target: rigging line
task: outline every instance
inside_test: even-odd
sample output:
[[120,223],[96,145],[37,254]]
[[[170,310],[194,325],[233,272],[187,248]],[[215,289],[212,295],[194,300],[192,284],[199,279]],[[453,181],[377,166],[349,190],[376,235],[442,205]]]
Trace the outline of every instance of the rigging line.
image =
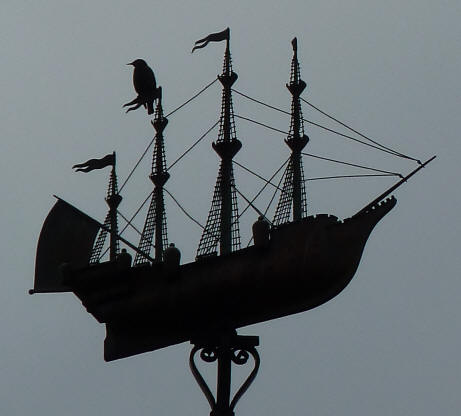
[[[270,182],[280,171],[288,162],[290,159],[289,157],[276,171],[267,182],[263,177],[262,179],[266,181],[265,185],[261,189],[252,200],[251,202],[242,194],[238,190],[234,183],[233,187],[246,201],[248,204],[246,208],[240,213],[236,219],[232,222],[231,227],[237,223],[244,213],[248,210],[250,206],[254,208],[258,213],[258,214],[263,216],[272,226],[272,223],[266,216],[268,210],[276,194],[277,190],[284,191],[280,187],[281,182],[285,175],[282,175],[278,185],[277,185],[274,193],[269,204],[264,213],[262,213],[252,204],[259,196],[264,190]],[[217,243],[220,239],[220,235],[215,237],[213,245]],[[252,236],[247,246],[248,247],[253,240]],[[210,235],[214,236],[212,233],[208,232]],[[233,161],[234,164],[238,162]]]
[[320,128],[326,131],[333,133],[337,135],[348,139],[364,145],[375,149],[392,155],[395,156],[401,157],[400,155],[394,152],[384,149],[380,147],[363,141],[348,135],[341,133],[337,131],[321,125],[319,124],[303,118],[303,122],[304,121],[312,125]]
[[130,220],[125,217],[118,209],[117,211],[118,215],[120,215],[123,220],[130,226],[141,236],[142,234],[138,229],[138,228],[133,225],[130,221]]
[[[267,218],[267,213],[274,200],[275,197],[278,189],[275,189],[270,201],[269,202],[266,208],[264,213],[264,217]],[[277,186],[277,188],[279,188],[285,176],[286,170],[283,175],[281,177]],[[249,241],[247,245],[247,247],[249,247],[253,240],[253,236],[252,236]]]
[[255,198],[251,201],[242,194],[234,184],[233,187],[240,196],[246,201],[248,205],[246,209],[239,215],[239,219],[247,209],[247,208],[251,207],[257,212],[259,216],[264,217],[272,226],[272,224],[269,219],[265,217],[263,213],[253,204]]
[[[166,188],[163,188],[165,192],[169,195],[181,210],[187,217],[200,227],[201,227],[204,232],[212,237],[216,238],[215,244],[219,241],[220,237],[219,235],[217,236],[213,233],[209,232],[204,226],[190,215]],[[235,221],[231,224],[234,225]]]
[[[219,78],[217,78],[203,88],[197,93],[192,97],[184,103],[166,115],[165,118],[169,117],[170,116],[183,107],[196,98],[215,83],[218,79]],[[156,135],[154,137],[149,144],[139,159],[130,173],[127,178],[122,185],[118,193],[120,193],[135,171],[153,143],[155,139]],[[152,122],[151,120],[151,124],[153,124]]]
[[264,213],[265,218],[266,216],[266,215],[276,195],[278,189],[279,189],[283,179],[284,179],[286,172],[286,170],[283,175],[281,177],[277,186],[277,190],[276,188],[275,190]]
[[208,84],[197,93],[185,102],[169,113],[164,117],[168,117],[172,115],[179,110],[192,101],[200,95],[215,83],[218,79],[219,78],[215,78],[212,82]]
[[216,121],[212,127],[211,127],[195,142],[181,155],[166,169],[168,171],[176,164],[188,153],[202,140],[219,124],[219,120],[217,121]]
[[305,182],[310,181],[320,180],[327,179],[331,179],[352,178],[373,177],[392,177],[396,175],[390,174],[363,174],[361,175],[341,175],[335,176],[319,177],[309,178],[305,179]]
[[[231,223],[231,227],[238,223],[239,220],[242,216],[249,208],[250,206],[254,208],[258,213],[268,220],[271,225],[272,223],[266,216],[268,210],[275,196],[275,193],[279,190],[283,191],[280,187],[281,182],[284,176],[282,176],[279,182],[278,186],[274,185],[276,188],[274,193],[269,204],[264,213],[262,213],[252,204],[259,196],[264,190],[270,182],[280,171],[288,162],[290,159],[289,157],[276,171],[269,180],[263,179],[265,178],[258,176],[266,182],[265,184],[252,200],[251,202],[242,194],[238,190],[234,183],[233,187],[246,201],[248,204],[246,208],[240,213],[236,219]],[[221,237],[220,235],[215,235],[202,227],[206,233],[215,238],[213,246],[218,243]],[[247,246],[248,247],[251,243],[253,239],[252,236]],[[233,161],[233,162],[245,169],[244,167],[237,162]]]
[[282,192],[283,190],[276,185],[271,182],[271,181],[278,173],[288,162],[290,159],[289,157],[281,166],[272,176],[269,180],[265,179],[265,178],[246,167],[239,163],[234,160],[233,163],[260,179],[267,183],[266,184],[266,185],[270,185],[274,187]]
[[375,205],[382,201],[385,198],[392,192],[403,184],[411,177],[423,168],[429,163],[436,158],[436,154],[411,172],[394,185],[392,186],[383,193],[376,198],[370,203],[359,211],[352,217],[356,217],[371,209],[373,209]]
[[[256,174],[255,175],[262,179],[266,182],[259,192],[255,195],[251,202],[252,203],[256,200],[265,189],[269,183],[270,184],[272,185],[282,192],[283,192],[283,189],[282,189],[277,186],[272,184],[271,182],[272,180],[288,162],[290,159],[289,157],[276,171],[271,177],[269,180],[264,179],[264,178]],[[238,218],[240,218],[246,211],[248,209],[250,205],[248,205],[240,214]],[[236,163],[243,168],[246,169],[245,167],[241,165],[237,162],[233,161],[233,163]],[[266,212],[267,214],[267,209]],[[265,215],[264,216],[266,219]]]
[[301,100],[325,116],[336,122],[346,128],[360,136],[381,147],[394,153],[399,156],[415,161],[419,164],[421,164],[420,160],[409,156],[394,150],[378,142],[363,134],[346,124],[325,112],[303,98]]
[[235,117],[251,122],[255,124],[259,125],[277,132],[281,133],[285,135],[289,135],[289,133],[285,131],[272,127],[268,125],[254,120],[237,114],[234,114]]
[[141,156],[131,171],[126,179],[121,186],[118,192],[119,195],[121,192],[139,165],[147,153],[149,149],[152,145],[156,137],[156,134],[153,139],[150,142]]
[[[252,200],[251,203],[236,187],[234,183],[233,188],[245,199],[248,204],[247,206],[238,216],[232,223],[231,226],[235,225],[246,211],[248,210],[250,206],[254,208],[258,213],[260,215],[261,215],[272,224],[272,223],[266,216],[269,207],[268,206],[266,209],[265,213],[261,213],[253,204],[253,203],[259,196],[264,190],[270,182],[280,171],[288,162],[290,159],[289,157],[276,171],[271,177],[268,181],[261,177],[261,178],[267,182],[265,184]],[[211,233],[207,232],[216,238],[215,239],[214,244],[217,244],[220,238],[220,234],[216,237]],[[281,179],[278,186],[273,185],[276,187],[275,193],[278,189],[282,191],[280,187]],[[253,238],[251,238],[248,244],[248,246],[252,243]],[[272,202],[274,198],[275,194],[274,195],[269,204],[269,206]],[[237,163],[239,166],[244,167],[241,165],[237,162],[233,161],[233,163]]]
[[233,89],[232,90],[232,91],[250,100],[267,107],[277,111],[283,113],[287,115],[291,115],[291,113],[289,112],[276,107],[268,104],[256,99],[249,96],[237,90]]
[[[377,169],[345,162],[340,161],[326,158],[314,155],[307,153],[301,153],[304,155],[314,157],[321,159],[330,161],[347,165],[361,168],[384,173],[392,174],[396,176],[402,177],[402,175],[398,173]],[[267,125],[245,117],[238,115],[234,116],[254,123],[279,132],[289,134],[280,130]],[[256,176],[260,177],[261,179],[266,180],[248,169],[240,165],[240,166]]]
[[399,173],[383,170],[355,164],[348,162],[341,161],[334,159],[324,157],[311,154],[310,153],[302,152],[301,154],[305,156],[309,156],[315,158],[328,161],[346,165],[360,168],[382,173],[391,174],[395,176],[400,176],[398,177],[402,178],[402,175]]
[[[147,197],[142,203],[141,205],[133,215],[130,219],[125,226],[118,235],[121,236],[141,210],[146,203],[151,197],[154,191],[151,191]],[[109,250],[110,248],[108,247],[99,258],[99,262]]]
[[[305,122],[322,129],[348,139],[383,152],[390,154],[394,156],[403,157],[401,154],[395,151],[387,150],[385,148],[374,145],[363,141],[348,135],[344,134],[311,121],[307,119],[303,118],[302,120]],[[287,115],[291,115],[291,113],[253,98],[234,89],[231,90],[237,93],[250,100],[267,107]]]
[[189,214],[169,191],[165,188],[163,188],[164,190],[172,199],[186,216],[204,230],[205,230],[205,227],[201,224]]

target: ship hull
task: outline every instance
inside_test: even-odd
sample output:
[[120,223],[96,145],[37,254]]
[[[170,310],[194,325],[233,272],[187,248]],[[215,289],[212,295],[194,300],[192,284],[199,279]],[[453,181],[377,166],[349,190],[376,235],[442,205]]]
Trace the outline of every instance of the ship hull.
[[246,248],[225,256],[211,257],[170,269],[163,264],[130,267],[122,266],[116,262],[101,264],[65,273],[65,283],[79,297],[86,308],[100,322],[106,324],[105,359],[110,361],[161,348],[187,341],[197,336],[244,326],[306,311],[321,305],[338,295],[349,283],[357,270],[366,242],[372,230],[382,217],[390,211],[397,201],[391,198],[366,212],[342,221],[333,216],[322,215],[283,225],[272,231],[268,244]]

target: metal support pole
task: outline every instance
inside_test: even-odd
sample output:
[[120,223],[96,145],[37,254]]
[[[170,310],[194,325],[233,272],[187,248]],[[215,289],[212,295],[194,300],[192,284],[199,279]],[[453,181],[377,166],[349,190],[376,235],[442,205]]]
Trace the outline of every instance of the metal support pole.
[[217,390],[216,407],[211,411],[212,416],[233,415],[233,413],[230,409],[231,380],[231,355],[230,346],[226,345],[224,346],[218,347],[217,380]]

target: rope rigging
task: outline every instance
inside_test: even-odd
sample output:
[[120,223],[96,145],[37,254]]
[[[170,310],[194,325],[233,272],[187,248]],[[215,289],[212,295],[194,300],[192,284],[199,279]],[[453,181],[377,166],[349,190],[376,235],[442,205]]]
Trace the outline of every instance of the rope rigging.
[[[237,162],[232,162],[265,182],[262,188],[251,201],[244,196],[234,185],[235,191],[249,204],[238,216],[237,221],[251,206],[261,215],[265,217],[273,202],[277,191],[284,192],[281,188],[281,185],[284,175],[280,179],[278,186],[271,182],[274,178],[287,163],[289,159],[283,163],[283,164],[269,180]],[[320,113],[368,141],[367,142],[329,128],[309,120],[302,118],[303,121],[322,129],[353,141],[395,156],[415,161],[421,164],[419,160],[411,157],[387,147],[356,130],[320,109],[309,102],[301,98],[301,100]],[[344,175],[328,176],[303,179],[304,182],[325,179],[356,178],[394,176],[403,176],[399,173],[384,170],[328,158],[307,153],[302,153],[302,155],[376,172],[379,174]],[[253,203],[265,189],[269,184],[276,189],[264,213],[258,210]],[[202,141],[220,122],[219,119],[165,170],[168,171],[178,163]],[[217,77],[198,92],[164,117],[168,117],[185,107],[218,81]],[[147,146],[123,183],[120,188],[119,193],[121,192],[155,141],[156,135]],[[232,91],[258,104],[287,115],[292,115],[289,112],[249,96],[233,88]],[[122,217],[127,223],[121,231],[120,236],[130,225],[138,234],[142,233],[131,223],[138,214],[152,194],[152,191],[129,220],[120,213]],[[234,114],[235,117],[261,126],[287,136],[288,132],[241,115]],[[205,228],[200,222],[193,218],[171,193],[165,189],[167,193],[186,216],[201,228]],[[101,257],[105,255],[106,251]]]
[[[257,212],[259,216],[264,217],[272,226],[272,224],[269,219],[267,219],[264,215],[253,203],[254,199],[251,201],[243,194],[242,193],[234,184],[234,188],[239,195],[246,201],[248,205],[247,208],[251,207],[252,208]],[[243,212],[239,215],[239,219],[242,216]]]
[[[215,123],[197,140],[179,157],[167,168],[167,172],[171,168],[177,163],[188,153],[202,140],[219,124],[219,120]],[[153,190],[142,203],[141,205],[130,219],[126,218],[119,212],[122,217],[127,223],[125,227],[121,230],[120,234],[121,236],[128,226],[130,226],[135,229],[136,232],[141,235],[142,233],[131,223],[141,210],[152,195]],[[152,145],[155,139],[155,136],[149,144],[121,187],[119,193],[128,181]],[[165,187],[164,189],[165,191],[173,200],[184,213],[184,214],[203,229],[205,228],[196,220],[191,216],[185,210],[181,205]],[[108,249],[99,257],[102,258],[107,253]],[[208,85],[209,87],[212,83]]]
[[188,104],[204,92],[216,82],[218,81],[218,78],[215,78],[215,79],[200,90],[199,92],[194,95],[189,99],[175,109],[173,110],[165,116],[167,118],[172,115],[179,110]]
[[[281,177],[277,186],[264,212],[264,217],[267,218],[267,213],[274,200],[278,190],[285,176],[285,172]],[[278,169],[278,171],[270,178],[273,179],[278,172],[289,162],[290,158]],[[249,247],[253,240],[253,236],[252,235],[247,245],[247,247]],[[266,183],[263,189],[267,186],[267,183]]]
[[[348,162],[341,161],[333,159],[315,155],[308,153],[302,152],[303,155],[312,157],[337,163],[369,170],[393,175],[401,177],[403,176],[399,173],[379,169],[368,167],[369,166],[360,165]],[[282,131],[265,124],[258,122],[248,118],[237,115],[234,116],[249,121],[267,128],[281,133],[288,134],[288,133]],[[254,174],[255,176],[259,176],[247,168],[246,168],[237,163],[239,162],[233,162],[245,169],[250,173]],[[261,179],[265,180],[264,178],[260,177]]]
[[185,215],[192,221],[200,227],[206,233],[212,236],[214,236],[213,233],[208,232],[204,226],[190,214],[186,211],[186,210],[172,194],[165,188],[164,189],[164,190],[171,198]]
[[[321,113],[368,140],[376,145],[364,142],[351,136],[349,136],[308,120],[302,119],[306,122],[335,134],[382,151],[398,156],[417,161],[418,160],[402,154],[384,146],[355,130],[319,109],[309,102],[303,99],[303,101]],[[169,170],[191,151],[199,143],[219,124],[219,119],[197,140],[166,169]],[[172,115],[187,105],[216,83],[219,78],[215,78],[212,82],[209,83],[198,92],[179,106],[166,115],[166,117]],[[145,149],[125,180],[120,187],[119,194],[126,185],[151,147],[155,139],[155,135]],[[237,90],[231,89],[236,93],[252,101],[269,108],[287,115],[291,113],[251,97]],[[285,135],[289,134],[287,132],[257,121],[250,118],[235,114],[235,117],[239,118]],[[396,173],[381,170],[353,164],[347,162],[335,161],[335,162],[385,173],[391,173],[401,177],[401,175]],[[317,156],[304,153],[302,154],[313,157]],[[328,160],[327,158],[318,157],[318,158]]]
[[132,224],[132,222],[121,213],[120,210],[117,210],[117,214],[121,216],[121,217],[127,224],[129,226],[135,231],[136,231],[137,234],[141,236],[142,234],[142,233],[137,227]]
[[[280,187],[280,182],[278,186],[271,183],[272,180],[285,166],[289,161],[289,159],[287,159],[275,172],[268,181],[263,177],[251,171],[242,165],[235,161],[233,161],[233,163],[253,174],[264,181],[266,182],[259,192],[255,195],[251,201],[251,205],[256,200],[269,184],[275,187],[276,188],[275,192],[278,190],[283,191]],[[244,210],[240,213],[239,218],[247,211],[250,206],[249,204]],[[266,214],[268,209],[267,208],[264,214],[263,214],[266,219]]]
[[[347,135],[319,124],[304,118],[303,121],[329,132],[372,148],[399,157],[415,161],[420,164],[420,160],[403,154],[397,151],[393,150],[362,134],[343,123],[333,117],[328,115],[315,107],[305,100],[300,98],[309,105],[310,105],[322,114],[328,117],[364,138],[372,143],[368,143],[351,136]],[[232,89],[232,91],[256,103],[274,110],[287,115],[291,115],[291,113],[282,109],[276,107],[254,98],[235,89]],[[263,123],[256,122],[253,120],[240,117],[247,120],[266,127]],[[281,131],[274,128],[268,127],[276,131]]]
[[[167,118],[172,115],[185,106],[195,99],[199,96],[209,88],[216,82],[219,80],[216,77],[214,80],[201,89],[201,90],[175,109],[166,115],[165,118]],[[137,168],[145,156],[155,140],[155,136],[150,142],[140,157],[119,189],[118,193],[120,193],[132,176],[134,172]],[[199,141],[204,137],[203,135]],[[151,120],[151,124],[153,124],[152,122]],[[205,135],[209,133],[207,132]]]
[[415,161],[419,164],[421,164],[420,160],[409,156],[394,150],[386,146],[385,146],[380,143],[361,133],[343,122],[328,114],[311,103],[303,98],[301,100],[320,113],[325,116],[341,125],[351,131],[366,139],[375,144],[380,146],[384,149],[388,150],[392,152],[397,156]]
[[234,114],[234,116],[240,119],[242,119],[258,125],[285,135],[288,136],[289,133],[287,132],[268,125],[264,123],[260,122],[237,114]]
[[[286,170],[282,176],[281,176],[278,184],[275,189],[270,201],[269,202],[264,213],[265,218],[266,216],[266,215],[275,198],[278,189],[280,189],[280,186],[285,176]],[[289,158],[286,162],[287,163],[289,162]],[[250,241],[251,243],[251,240]]]
[[[378,169],[365,166],[337,160],[319,156],[302,152],[303,155],[312,157],[337,163],[369,170],[383,173],[392,174],[392,175],[401,177],[403,176],[399,173]],[[274,131],[288,135],[288,133],[260,122],[253,120],[249,118],[238,115],[235,115],[235,117],[246,120]],[[248,171],[252,174],[253,172]]]
[[311,157],[336,163],[355,167],[368,170],[387,174],[395,176],[399,176],[400,178],[404,177],[399,173],[394,172],[373,168],[365,166],[337,160],[320,156],[304,152],[302,152],[302,155]]
[[[247,206],[241,212],[238,217],[235,221],[238,221],[247,210],[251,207],[260,215],[266,217],[258,208],[254,206],[254,201],[256,200],[269,184],[275,187],[279,190],[282,191],[279,187],[271,183],[271,181],[283,168],[287,164],[289,159],[287,159],[274,173],[269,180],[267,180],[261,176],[253,172],[250,172],[266,182],[264,186],[257,193],[252,199],[251,201],[247,198],[234,186],[237,193],[247,202]],[[203,230],[205,230],[204,226],[190,214],[187,211],[179,201],[164,187],[164,190],[187,217],[196,224]],[[249,170],[237,162],[233,162],[245,170]],[[267,208],[266,211],[267,214]]]
[[[130,226],[134,227],[132,224],[132,222],[142,209],[146,203],[151,197],[154,191],[151,191],[149,194],[129,220],[128,220],[126,225],[124,227],[119,233],[120,234],[117,235],[122,236],[126,229]],[[108,247],[99,257],[99,261],[103,258],[110,248]],[[124,217],[125,221],[127,220]]]
[[198,221],[189,214],[186,210],[169,191],[165,188],[164,189],[164,190],[176,204],[186,216],[196,224],[203,230],[205,230],[205,227]]
[[274,184],[271,181],[282,168],[288,163],[289,159],[288,158],[276,172],[269,180],[251,170],[238,162],[234,161],[232,162],[235,164],[246,171],[260,179],[266,182],[266,185],[270,185],[276,188],[277,190],[282,191],[282,189],[278,187]]
[[[392,155],[396,156],[396,154],[387,150],[381,148],[375,145],[367,143],[348,135],[341,133],[329,128],[303,118],[302,120],[310,124],[337,135],[359,143],[364,145],[384,152]],[[235,117],[251,122],[274,131],[288,135],[287,132],[268,125],[249,118],[238,115],[235,115]],[[277,109],[286,114],[291,114],[283,110]]]
[[306,182],[311,181],[319,180],[332,179],[355,178],[361,178],[368,177],[366,178],[373,177],[393,177],[396,175],[390,174],[363,174],[359,175],[338,175],[332,176],[320,177],[306,178],[305,180]]
[[168,171],[193,149],[196,145],[206,137],[219,123],[219,120],[216,122],[198,139],[182,154],[167,168],[167,172]]
[[118,192],[119,193],[122,191],[125,186],[132,176],[134,172],[137,168],[147,153],[154,142],[155,140],[155,135],[154,137],[150,142],[144,151],[141,156],[136,163],[133,169],[132,169],[127,177],[121,186]]

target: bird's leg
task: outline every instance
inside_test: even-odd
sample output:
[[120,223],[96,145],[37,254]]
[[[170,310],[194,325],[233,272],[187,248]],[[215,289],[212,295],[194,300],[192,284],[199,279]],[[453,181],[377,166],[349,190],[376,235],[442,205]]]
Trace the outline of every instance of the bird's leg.
[[129,108],[126,112],[127,113],[133,110],[135,110],[142,106],[144,104],[142,103],[138,103],[138,104],[134,106]]
[[140,100],[140,98],[138,95],[136,98],[129,102],[123,105],[123,107],[125,107],[130,106],[135,104],[139,104]]

